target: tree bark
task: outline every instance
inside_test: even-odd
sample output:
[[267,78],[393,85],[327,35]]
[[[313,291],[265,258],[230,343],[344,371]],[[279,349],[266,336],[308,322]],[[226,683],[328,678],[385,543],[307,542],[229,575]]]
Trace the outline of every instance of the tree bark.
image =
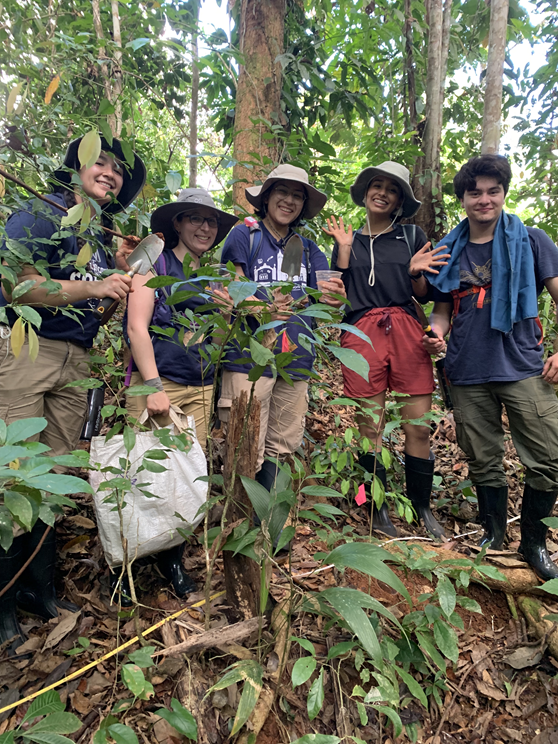
[[[231,483],[233,472],[236,472],[234,483],[233,502],[230,509],[229,522],[251,517],[253,508],[240,479],[240,474],[255,479],[257,459],[257,442],[259,441],[260,401],[253,396],[250,411],[248,417],[248,395],[242,390],[240,397],[233,400],[228,426],[223,471],[223,476],[226,488]],[[230,551],[224,551],[225,584],[228,603],[232,606],[240,619],[248,619],[259,615],[260,583],[260,568],[254,560],[240,554],[235,555]]]
[[405,73],[408,113],[408,127],[409,131],[417,131],[416,93],[415,66],[413,48],[413,42],[411,0],[404,0],[404,12],[405,20],[404,24],[405,46]]
[[198,119],[199,85],[198,48],[199,1],[195,0],[194,5],[194,28],[191,41],[192,69],[191,103],[190,112],[190,124],[189,147],[190,160],[189,163],[189,187],[194,189],[197,185],[197,180],[198,164],[197,155],[198,133]]
[[[113,103],[113,94],[108,71],[108,67],[109,59],[106,55],[106,49],[103,43],[101,43],[98,52],[98,58],[105,61],[101,66],[101,73],[102,74],[106,97],[109,102]],[[98,42],[104,42],[105,39],[102,24],[99,0],[92,0],[92,4],[93,22]],[[116,119],[114,114],[108,115],[108,122],[113,135],[116,135]]]
[[271,126],[279,122],[282,79],[281,64],[275,60],[284,50],[284,26],[287,0],[242,0],[240,11],[239,32],[239,46],[245,62],[240,68],[236,94],[234,156],[237,163],[232,171],[235,181],[233,188],[233,200],[240,210],[253,211],[243,195],[245,187],[263,179],[276,163],[278,154],[276,139],[265,139],[264,135],[271,133]]
[[482,143],[481,153],[497,153],[499,149],[501,128],[503,76],[507,35],[507,24],[509,5],[509,0],[491,0],[491,9],[489,39],[484,106]]
[[112,17],[113,25],[113,39],[115,46],[113,59],[114,61],[112,75],[113,73],[113,101],[115,108],[115,127],[113,131],[116,137],[120,137],[122,129],[122,103],[121,98],[123,87],[122,76],[123,78],[122,67],[122,45],[118,4],[118,0],[111,0]]

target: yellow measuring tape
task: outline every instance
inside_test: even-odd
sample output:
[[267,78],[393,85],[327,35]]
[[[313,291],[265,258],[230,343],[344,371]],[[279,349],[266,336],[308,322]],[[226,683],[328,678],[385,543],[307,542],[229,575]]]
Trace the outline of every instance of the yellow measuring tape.
[[[138,641],[140,637],[136,636],[127,642],[97,660],[74,672],[63,679],[22,699],[15,702],[0,709],[0,714],[17,707],[22,704],[30,701],[44,693],[62,685],[80,676],[87,671],[110,658]],[[165,624],[177,618],[188,610],[205,605],[205,599],[180,610],[155,624],[142,633],[143,636],[148,635]],[[221,591],[210,597],[210,602],[226,593],[225,591]]]

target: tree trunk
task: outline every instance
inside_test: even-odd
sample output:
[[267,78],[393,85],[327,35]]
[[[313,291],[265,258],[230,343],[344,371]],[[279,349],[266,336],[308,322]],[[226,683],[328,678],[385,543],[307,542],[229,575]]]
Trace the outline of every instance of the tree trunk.
[[192,77],[191,96],[190,119],[189,152],[190,156],[189,167],[189,187],[194,189],[197,185],[197,180],[198,164],[197,155],[198,133],[198,118],[199,84],[198,47],[199,0],[194,0],[194,29],[192,33],[191,45],[192,63]]
[[[247,418],[248,398],[246,392],[242,391],[240,397],[233,400],[228,424],[223,473],[225,485],[229,485],[234,470],[236,470],[234,485],[233,502],[230,510],[229,523],[251,516],[253,508],[240,479],[240,474],[255,479],[257,459],[257,443],[259,439],[260,401],[253,396],[250,413]],[[249,558],[239,554],[235,555],[230,551],[224,551],[225,583],[228,603],[238,615],[240,619],[248,619],[259,615],[260,583],[260,568],[256,562]]]
[[[102,74],[106,97],[109,102],[113,103],[113,93],[109,76],[108,66],[109,60],[106,54],[106,49],[103,43],[101,43],[98,52],[98,59],[104,61],[101,67],[101,73]],[[104,34],[102,24],[100,9],[100,4],[99,0],[92,0],[93,23],[98,42],[104,42]],[[108,115],[108,122],[113,135],[116,135],[116,119],[114,114]]]
[[116,138],[120,137],[122,129],[122,102],[121,97],[123,88],[122,77],[122,47],[119,12],[118,5],[118,0],[111,0],[113,28],[113,39],[115,46],[114,54],[113,77],[113,101],[115,108],[115,127],[113,131]]
[[[270,126],[279,123],[282,78],[281,65],[274,60],[284,51],[284,26],[287,0],[242,0],[239,24],[239,48],[244,57],[244,64],[240,68],[236,94],[234,156],[237,162],[232,172],[236,180],[233,187],[233,198],[236,205],[249,212],[254,211],[243,196],[245,187],[263,179],[276,163],[278,154],[276,139],[263,139],[271,130]],[[252,167],[246,169],[246,163]]]
[[481,153],[497,153],[499,149],[501,126],[503,76],[505,57],[507,33],[507,24],[509,5],[509,0],[492,0],[491,5],[489,40],[484,107],[482,144]]
[[445,80],[451,23],[451,8],[452,0],[446,0],[443,6],[441,0],[427,0],[427,21],[429,29],[428,44],[426,94],[426,117],[421,146],[424,156],[417,163],[413,183],[416,197],[421,201],[422,205],[414,221],[421,227],[429,238],[438,239],[444,234],[442,186],[440,168],[440,153],[442,134],[442,123]]
[[405,20],[404,24],[405,46],[405,75],[408,111],[408,131],[417,131],[417,125],[416,96],[415,67],[413,49],[413,43],[411,0],[404,0],[404,10]]

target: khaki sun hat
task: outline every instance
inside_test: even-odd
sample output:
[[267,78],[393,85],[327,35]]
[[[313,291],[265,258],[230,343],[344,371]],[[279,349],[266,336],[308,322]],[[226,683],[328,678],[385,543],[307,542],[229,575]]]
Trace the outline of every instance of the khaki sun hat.
[[165,242],[169,244],[176,240],[176,231],[173,225],[173,219],[180,214],[194,211],[200,207],[207,207],[214,210],[219,221],[219,225],[216,238],[211,248],[217,245],[223,240],[234,225],[238,221],[237,217],[217,208],[209,192],[202,188],[187,188],[180,191],[176,201],[161,206],[152,213],[150,225],[152,233],[162,232],[165,238]]
[[410,172],[405,166],[393,161],[386,161],[375,167],[370,167],[366,168],[359,173],[354,183],[350,188],[350,192],[354,203],[359,206],[365,206],[364,200],[370,183],[376,176],[385,176],[393,180],[401,187],[403,194],[403,200],[401,218],[409,218],[416,214],[421,205],[420,201],[416,200],[410,184]]
[[309,184],[308,173],[301,168],[288,164],[282,164],[270,172],[261,186],[256,186],[245,188],[245,194],[247,199],[256,209],[260,210],[262,205],[262,197],[277,181],[290,181],[295,182],[303,186],[306,192],[307,196],[304,206],[304,218],[310,219],[316,216],[326,204],[328,196]]

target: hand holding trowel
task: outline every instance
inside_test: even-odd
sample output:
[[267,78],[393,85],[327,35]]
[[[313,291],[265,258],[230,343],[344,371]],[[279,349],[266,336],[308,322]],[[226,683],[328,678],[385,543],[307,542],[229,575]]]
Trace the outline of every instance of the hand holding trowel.
[[[450,386],[445,370],[445,357],[441,357],[435,361],[436,373],[443,401],[446,409],[453,410],[453,405]],[[413,297],[411,297],[418,315],[419,321],[421,323],[424,333],[431,338],[439,338],[433,330],[427,317],[420,303]]]
[[[153,265],[162,252],[164,247],[164,240],[157,235],[151,234],[141,241],[127,258],[127,263],[130,268],[126,275],[132,278],[136,274],[144,275],[152,269]],[[105,324],[112,316],[120,301],[106,296],[101,302],[93,313],[95,318],[101,320],[101,325]]]

